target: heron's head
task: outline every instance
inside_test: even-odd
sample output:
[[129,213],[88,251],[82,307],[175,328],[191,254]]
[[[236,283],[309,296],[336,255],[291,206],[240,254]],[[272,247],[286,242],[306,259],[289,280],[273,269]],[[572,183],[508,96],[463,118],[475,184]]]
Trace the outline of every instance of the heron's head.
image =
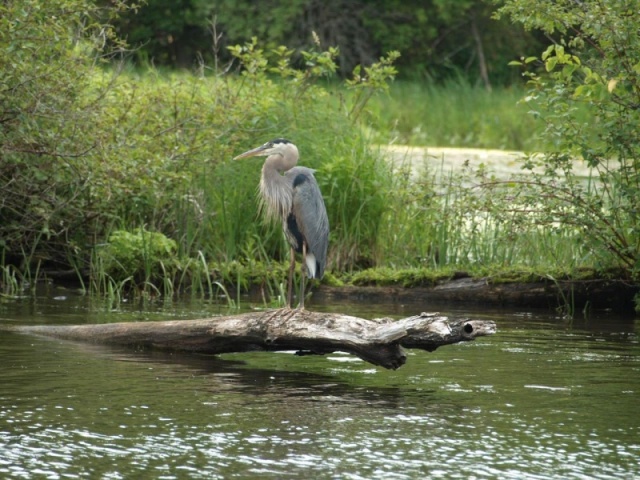
[[280,155],[284,157],[287,157],[294,153],[297,158],[298,152],[296,146],[286,139],[279,138],[270,141],[258,147],[243,153],[235,157],[234,160],[257,156],[263,156]]

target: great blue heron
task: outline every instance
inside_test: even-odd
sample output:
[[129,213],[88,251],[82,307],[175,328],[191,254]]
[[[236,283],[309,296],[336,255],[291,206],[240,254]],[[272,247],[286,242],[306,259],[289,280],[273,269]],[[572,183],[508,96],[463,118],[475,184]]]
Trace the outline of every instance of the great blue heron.
[[297,165],[299,155],[297,147],[288,140],[279,138],[268,142],[261,146],[236,156],[235,159],[257,156],[267,156],[262,169],[260,187],[262,208],[268,219],[281,220],[285,236],[290,246],[290,262],[287,297],[287,306],[291,308],[292,294],[292,281],[295,268],[295,252],[301,253],[303,260],[303,271],[301,283],[299,308],[304,308],[304,266],[310,278],[322,278],[325,269],[328,243],[329,224],[325,206],[318,184],[313,174],[314,170]]

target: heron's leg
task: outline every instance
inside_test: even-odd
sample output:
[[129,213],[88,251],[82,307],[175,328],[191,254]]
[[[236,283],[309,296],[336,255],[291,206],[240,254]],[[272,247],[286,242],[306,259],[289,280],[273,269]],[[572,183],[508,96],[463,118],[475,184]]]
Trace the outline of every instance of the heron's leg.
[[293,282],[293,278],[295,267],[295,250],[290,246],[290,263],[288,279],[287,302],[287,308],[291,308],[292,300]]
[[298,309],[304,309],[305,291],[305,281],[308,268],[306,262],[306,242],[302,241],[302,259],[303,257],[301,272],[301,276],[300,295]]

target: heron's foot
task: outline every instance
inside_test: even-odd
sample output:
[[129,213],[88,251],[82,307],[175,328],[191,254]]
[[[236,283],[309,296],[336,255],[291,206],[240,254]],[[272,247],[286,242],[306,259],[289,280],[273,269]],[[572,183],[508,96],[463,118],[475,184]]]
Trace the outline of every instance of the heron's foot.
[[270,311],[271,314],[269,316],[266,321],[270,321],[278,317],[286,316],[290,314],[290,312],[295,311],[289,306],[284,306],[286,307],[277,308],[273,310]]
[[297,314],[300,310],[297,308],[286,307],[280,310],[280,317],[285,321],[287,321]]
[[305,299],[304,292],[301,291],[300,298],[299,302],[296,308],[298,310],[305,310]]

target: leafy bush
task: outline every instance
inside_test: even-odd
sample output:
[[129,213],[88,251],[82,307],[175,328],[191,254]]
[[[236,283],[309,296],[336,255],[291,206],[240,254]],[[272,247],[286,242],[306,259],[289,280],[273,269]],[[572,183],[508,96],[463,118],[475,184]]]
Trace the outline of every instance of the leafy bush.
[[[555,43],[544,51],[540,57],[529,57],[513,63],[525,69],[531,90],[525,101],[547,123],[543,136],[555,147],[547,155],[530,158],[526,166],[531,173],[527,181],[520,184],[522,208],[539,223],[552,228],[559,223],[574,229],[601,267],[616,266],[636,277],[640,274],[640,138],[637,133],[640,122],[640,40],[636,15],[640,5],[638,1],[591,2],[508,0],[500,11],[529,28],[540,28],[555,39]],[[573,172],[575,163],[583,161],[593,172],[589,179],[578,178]],[[585,120],[576,113],[580,110],[587,111],[589,116]]]
[[[300,52],[306,59],[305,70],[291,68],[292,50],[282,47],[271,52],[260,49],[256,40],[230,50],[243,68],[241,75],[226,75],[205,68],[192,73],[183,72],[131,71],[116,62],[103,68],[101,60],[109,53],[104,46],[116,44],[100,37],[106,30],[90,20],[99,14],[87,0],[55,0],[48,2],[4,3],[0,39],[0,60],[8,66],[0,92],[7,107],[2,113],[3,140],[0,146],[0,177],[3,197],[0,206],[0,236],[4,262],[26,271],[42,264],[45,271],[73,267],[80,277],[106,260],[94,251],[114,231],[138,232],[141,227],[162,234],[176,242],[176,256],[182,259],[207,259],[211,263],[281,259],[287,255],[279,225],[260,225],[255,198],[260,172],[259,162],[231,162],[233,155],[274,137],[287,136],[301,148],[302,163],[316,169],[326,192],[330,185],[351,186],[350,205],[363,205],[355,219],[331,208],[332,242],[337,246],[350,241],[349,253],[332,253],[335,263],[348,268],[358,262],[375,263],[376,230],[381,210],[385,208],[384,171],[371,167],[380,161],[366,150],[367,142],[346,112],[353,109],[329,100],[329,91],[317,82],[334,74],[336,50]],[[380,90],[396,72],[386,59],[380,65],[358,74],[358,90]],[[117,262],[139,274],[140,265],[121,260],[106,266],[109,272]],[[129,243],[132,252],[138,248],[135,238],[117,236],[113,239]],[[146,269],[144,278],[157,273],[154,261]],[[337,161],[359,165],[341,169]],[[363,172],[367,172],[354,183],[352,175]],[[121,253],[128,251],[124,244],[116,243]],[[69,8],[75,15],[64,15]]]
[[157,282],[162,277],[166,275],[170,276],[175,273],[177,245],[175,241],[158,232],[150,232],[143,229],[133,232],[117,230],[109,235],[108,244],[100,249],[98,254],[103,268],[102,273],[107,273],[115,282],[120,282],[130,277],[138,284],[145,282]]
[[[104,200],[94,194],[94,166],[102,165],[86,161],[91,156],[104,149],[105,133],[101,128],[102,98],[107,90],[93,86],[97,63],[105,59],[110,52],[102,48],[107,39],[113,39],[111,27],[94,21],[98,8],[92,3],[80,0],[42,2],[35,0],[3,2],[0,6],[0,104],[0,127],[2,131],[0,143],[0,248],[5,252],[7,261],[24,261],[27,268],[31,262],[49,261],[60,262],[67,245],[82,245],[94,230],[94,220],[101,212]],[[114,2],[110,13],[121,9],[119,2]]]

